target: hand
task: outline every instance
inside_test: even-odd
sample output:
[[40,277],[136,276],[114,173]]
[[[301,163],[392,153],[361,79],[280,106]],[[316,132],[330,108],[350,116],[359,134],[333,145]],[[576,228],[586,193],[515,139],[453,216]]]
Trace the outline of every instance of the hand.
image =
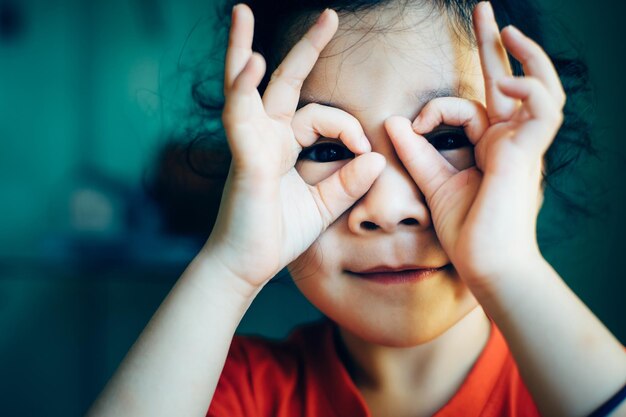
[[[458,98],[437,98],[424,107],[412,125],[408,119],[394,116],[385,121],[387,129],[400,158],[424,195],[430,210],[437,236],[454,266],[473,292],[489,292],[504,281],[509,272],[541,257],[536,238],[536,220],[542,199],[541,180],[543,155],[553,140],[561,124],[565,95],[557,74],[549,58],[542,48],[515,28],[507,27],[500,34],[489,2],[480,2],[474,12],[474,23],[485,84],[487,109],[480,102]],[[454,167],[422,136],[441,123],[463,127],[474,148],[476,165],[460,171]],[[504,47],[523,64],[525,77],[513,78]]]
[[[292,49],[274,72],[262,98],[257,88],[265,73],[265,62],[260,54],[251,52],[254,18],[248,6],[242,4],[234,8],[226,58],[224,87],[225,103],[222,119],[232,156],[232,160],[215,226],[203,250],[214,256],[238,277],[249,283],[252,293],[309,247],[325,229],[368,190],[385,165],[382,155],[373,153],[360,124],[354,117],[340,110],[315,104],[308,105],[296,112],[301,86],[316,62],[320,53],[337,30],[338,18],[334,10],[327,10]],[[306,184],[294,167],[302,147],[310,146],[320,136],[340,138],[351,151],[360,155],[327,178],[314,185]]]

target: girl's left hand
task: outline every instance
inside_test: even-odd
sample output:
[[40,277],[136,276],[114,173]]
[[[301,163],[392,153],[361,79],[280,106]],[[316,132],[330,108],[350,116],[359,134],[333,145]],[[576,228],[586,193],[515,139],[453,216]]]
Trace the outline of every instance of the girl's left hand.
[[[512,272],[541,258],[536,236],[536,222],[542,199],[541,187],[543,156],[553,140],[562,122],[565,94],[552,62],[541,47],[514,27],[507,27],[500,33],[489,2],[479,2],[474,12],[474,22],[485,86],[487,108],[477,101],[450,97],[433,99],[424,107],[412,125],[408,119],[394,115],[385,121],[386,127],[399,157],[423,194],[430,209],[435,230],[443,248],[460,275],[475,295],[491,293]],[[460,171],[453,166],[421,135],[429,132],[439,124],[462,126],[474,148],[476,165]],[[506,50],[521,62],[526,76],[513,78]]]

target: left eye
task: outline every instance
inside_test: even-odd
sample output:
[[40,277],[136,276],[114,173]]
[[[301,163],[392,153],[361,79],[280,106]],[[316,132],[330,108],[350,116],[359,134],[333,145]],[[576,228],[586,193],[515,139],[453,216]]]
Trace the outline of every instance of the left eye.
[[345,147],[334,143],[327,142],[325,143],[321,143],[307,148],[301,151],[300,155],[298,156],[298,160],[303,159],[311,160],[315,162],[323,163],[336,161],[354,157],[355,155]]
[[462,128],[448,127],[444,127],[435,130],[423,135],[435,148],[441,151],[447,150],[451,150],[467,146],[471,146],[471,144]]

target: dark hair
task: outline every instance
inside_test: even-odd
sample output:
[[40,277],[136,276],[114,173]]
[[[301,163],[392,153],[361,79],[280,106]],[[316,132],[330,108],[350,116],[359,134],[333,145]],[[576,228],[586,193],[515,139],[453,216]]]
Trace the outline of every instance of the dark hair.
[[[221,124],[221,114],[224,103],[222,89],[224,53],[227,40],[231,9],[238,1],[227,0],[218,6],[216,13],[218,25],[214,48],[202,67],[198,66],[191,92],[196,106],[181,140],[173,141],[163,155],[176,156],[178,176],[172,177],[172,170],[161,170],[152,183],[152,192],[166,208],[169,203],[170,218],[186,220],[185,225],[178,224],[177,231],[206,233],[210,231],[219,203],[222,185],[228,169],[230,154]],[[557,234],[551,235],[545,232],[539,234],[540,244],[555,242],[574,231],[577,215],[590,215],[593,211],[587,200],[583,200],[582,193],[575,190],[568,192],[567,188],[578,183],[583,190],[583,181],[571,181],[571,175],[578,172],[571,169],[583,154],[596,155],[591,139],[592,115],[590,110],[593,99],[587,67],[572,45],[560,51],[554,46],[563,43],[557,32],[548,34],[545,29],[554,28],[554,19],[550,19],[551,25],[545,25],[538,6],[531,0],[492,0],[492,5],[500,28],[512,23],[542,46],[551,58],[559,74],[568,98],[564,111],[564,122],[557,136],[545,156],[546,163],[543,181],[546,193],[546,203],[558,204],[559,217],[550,221],[561,221]],[[359,14],[389,6],[398,7],[400,12],[407,6],[431,6],[432,10],[445,14],[459,38],[475,44],[471,13],[478,0],[251,0],[246,2],[255,14],[255,28],[253,50],[260,52],[267,59],[268,67],[259,89],[262,94],[282,55],[277,46],[285,48],[285,41],[293,41],[298,30],[304,30],[323,9],[329,7],[341,14]],[[198,210],[203,200],[205,209],[195,219],[184,212],[185,207],[179,203],[181,194],[192,195],[186,201],[194,201],[193,207]],[[205,181],[204,187],[189,188],[181,178],[196,181]],[[520,63],[510,57],[514,75],[524,75]],[[218,65],[211,71],[205,70],[210,60]]]

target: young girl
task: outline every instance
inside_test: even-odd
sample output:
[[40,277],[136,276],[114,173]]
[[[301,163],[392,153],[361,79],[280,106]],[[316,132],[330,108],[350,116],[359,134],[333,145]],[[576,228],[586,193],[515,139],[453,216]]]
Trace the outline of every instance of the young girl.
[[[545,155],[562,123],[566,95],[554,66],[540,45],[511,25],[499,31],[491,3],[467,1],[289,1],[280,6],[234,6],[225,66],[223,124],[233,158],[215,226],[205,245],[175,285],[90,411],[91,416],[194,416],[538,416],[626,415],[626,354],[618,341],[572,292],[541,255],[536,239],[536,219],[543,200],[542,173],[548,169]],[[286,265],[301,292],[329,319],[298,328],[284,343],[232,335],[247,308],[264,285]],[[253,51],[254,11],[259,17],[257,32],[273,30],[272,50],[264,51],[270,63],[281,62],[268,78],[264,57]],[[513,21],[523,2],[493,1],[500,21]],[[507,52],[523,66],[513,72]]]

